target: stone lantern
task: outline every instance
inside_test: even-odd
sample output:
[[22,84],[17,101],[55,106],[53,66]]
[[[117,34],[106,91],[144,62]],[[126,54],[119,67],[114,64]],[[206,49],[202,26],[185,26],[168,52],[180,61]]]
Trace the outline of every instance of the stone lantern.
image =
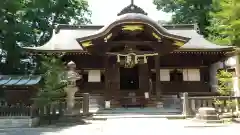
[[78,80],[82,78],[82,76],[76,72],[76,64],[72,61],[67,64],[67,66],[68,68],[66,76],[67,78],[67,88],[66,86],[65,91],[67,95],[67,100],[66,98],[67,106],[67,114],[73,114],[73,109],[75,102],[75,96],[74,96],[77,91],[78,91],[78,87],[76,85],[76,80]]

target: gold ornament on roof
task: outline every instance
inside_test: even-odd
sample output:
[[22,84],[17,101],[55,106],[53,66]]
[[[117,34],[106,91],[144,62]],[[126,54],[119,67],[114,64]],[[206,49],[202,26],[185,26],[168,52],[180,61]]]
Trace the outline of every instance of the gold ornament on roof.
[[88,47],[93,45],[92,42],[93,41],[85,41],[87,42],[83,42],[82,45],[84,47]]
[[153,37],[157,39],[159,41],[161,41],[161,37],[159,36],[154,32],[152,32]]
[[143,31],[144,30],[143,25],[126,25],[122,27],[122,30],[127,31],[138,31],[136,30],[140,31]]
[[184,45],[184,42],[178,41],[174,41],[174,45],[179,46],[180,46],[180,47]]
[[104,42],[106,42],[112,37],[112,33],[111,33],[104,38]]

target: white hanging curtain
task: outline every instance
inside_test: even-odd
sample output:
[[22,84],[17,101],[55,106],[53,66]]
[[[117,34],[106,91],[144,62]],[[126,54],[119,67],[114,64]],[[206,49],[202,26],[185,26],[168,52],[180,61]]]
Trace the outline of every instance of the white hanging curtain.
[[183,80],[186,81],[200,81],[200,70],[198,69],[183,69]]
[[88,75],[88,82],[101,82],[101,74],[100,70],[89,70]]
[[170,81],[170,70],[168,69],[160,69],[160,81]]
[[198,69],[188,69],[188,81],[200,81],[200,70]]
[[188,69],[183,69],[183,81],[188,81],[189,80],[188,75]]

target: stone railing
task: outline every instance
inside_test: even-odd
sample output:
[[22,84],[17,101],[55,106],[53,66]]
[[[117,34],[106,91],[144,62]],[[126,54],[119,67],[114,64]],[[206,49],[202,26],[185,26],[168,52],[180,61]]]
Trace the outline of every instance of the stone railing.
[[196,96],[198,97],[188,96],[188,93],[183,93],[182,100],[182,107],[183,115],[187,116],[191,116],[195,115],[200,107],[212,107],[216,109],[219,114],[223,113],[232,112],[238,111],[240,97],[228,96]]
[[8,105],[6,102],[5,104],[1,104],[0,107],[0,117],[22,117],[29,116],[31,115],[31,111],[32,107],[31,106],[23,105],[24,104]]
[[[65,98],[57,100],[59,101],[58,103],[50,104],[40,108],[37,108],[32,105],[26,105],[18,103],[16,104],[8,104],[7,102],[3,101],[1,101],[0,106],[0,117],[4,117],[23,116],[31,116],[33,117],[47,115],[59,115],[65,111],[66,109],[66,102]],[[89,113],[89,98],[90,98],[88,93],[84,93],[80,95],[82,96],[76,97],[75,98],[75,103],[74,107],[79,110],[81,110],[82,111],[77,111],[83,113],[80,115],[85,115]]]
[[[38,108],[36,108],[32,107],[31,116],[34,117],[50,116],[54,116],[56,115],[60,116],[63,115],[67,108],[66,98],[65,100],[65,98],[57,100],[60,102],[52,104],[51,104]],[[79,115],[88,115],[89,113],[89,99],[90,97],[88,93],[83,93],[82,96],[78,97],[75,97],[75,103],[74,108],[78,113],[79,111]]]

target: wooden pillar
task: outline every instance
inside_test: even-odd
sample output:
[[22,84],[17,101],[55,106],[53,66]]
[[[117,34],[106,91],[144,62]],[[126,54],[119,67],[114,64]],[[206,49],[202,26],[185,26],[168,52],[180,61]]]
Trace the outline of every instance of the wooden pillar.
[[118,80],[120,79],[119,76],[119,64],[114,61],[114,60],[109,57],[108,58],[106,71],[107,70],[106,76],[107,78],[105,85],[106,87],[105,96],[106,94],[106,100],[111,100],[114,95],[114,98],[118,98],[115,96],[118,96],[119,84],[120,81]]
[[144,64],[139,64],[139,87],[141,91],[141,94],[143,94],[142,97],[144,94],[145,93],[143,92],[148,92],[149,90],[149,75],[148,70],[149,72],[148,68],[148,64],[146,63],[142,63]]
[[162,91],[161,93],[160,80],[160,57],[161,56],[157,55],[155,57],[155,63],[156,77],[156,82],[155,83],[156,87],[155,85],[156,91],[157,99],[160,99],[161,95]]
[[110,84],[109,77],[109,56],[106,55],[104,58],[104,66],[105,70],[104,74],[105,80],[105,87],[104,96],[105,100],[109,100],[110,94],[109,96],[110,92],[110,86],[109,82]]
[[112,77],[112,85],[111,90],[112,90],[111,94],[113,95],[115,100],[119,100],[119,96],[120,84],[120,72],[119,67],[120,67],[119,63],[115,62],[117,63],[114,63],[113,67],[113,71],[110,76]]

